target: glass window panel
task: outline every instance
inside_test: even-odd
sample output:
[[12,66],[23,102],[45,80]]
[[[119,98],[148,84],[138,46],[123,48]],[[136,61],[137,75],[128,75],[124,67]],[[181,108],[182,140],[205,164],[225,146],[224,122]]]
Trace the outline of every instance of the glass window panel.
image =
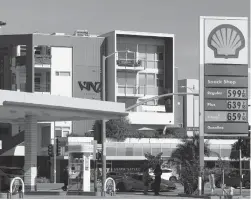
[[117,79],[118,85],[126,85],[126,73],[124,72],[117,72]]
[[159,69],[164,69],[164,61],[157,61],[156,64],[156,68]]
[[127,87],[123,86],[118,86],[118,93],[123,94],[121,93],[125,93],[125,88]]
[[126,84],[132,86],[132,85],[135,86],[136,84],[136,73],[127,73],[126,76]]
[[131,53],[127,53],[127,59],[130,60],[135,60],[136,54],[137,53],[135,53],[129,52]]
[[157,52],[159,52],[163,53],[164,51],[164,46],[157,46]]
[[126,44],[122,43],[118,43],[117,46],[117,51],[126,51]]
[[141,144],[134,144],[134,156],[143,156],[143,150],[142,152],[143,149]]
[[162,148],[163,156],[169,156],[167,157],[171,156],[172,150],[174,149],[168,148]]
[[147,61],[147,65],[146,68],[150,69],[154,69],[155,67],[155,62],[153,61]]
[[152,148],[152,155],[156,155],[160,153],[161,153],[161,149],[159,148]]
[[116,156],[116,147],[108,147],[106,148],[107,152],[107,156]]
[[156,55],[156,59],[154,60],[158,60],[163,61],[164,60],[163,56],[164,58],[164,54],[162,53],[157,53]]
[[127,145],[126,148],[126,156],[133,156],[133,145]]
[[230,157],[231,151],[231,149],[221,149],[221,157]]
[[117,46],[118,55],[118,59],[126,59],[126,52],[118,52],[121,51],[126,51],[126,44],[120,43],[118,43]]
[[146,45],[140,45],[142,44],[138,45],[138,56],[140,60],[145,60],[146,58]]
[[147,74],[147,85],[150,86],[155,86],[155,75],[153,74]]
[[151,153],[151,149],[150,144],[143,144],[143,151],[144,155],[146,153]]
[[118,145],[117,143],[117,156],[125,156],[126,154],[126,149],[124,144],[120,144]]
[[139,74],[139,86],[145,86],[146,81],[146,77],[145,74]]
[[157,52],[157,46],[149,45],[147,45],[147,59],[148,61],[152,61],[155,60],[155,55]]

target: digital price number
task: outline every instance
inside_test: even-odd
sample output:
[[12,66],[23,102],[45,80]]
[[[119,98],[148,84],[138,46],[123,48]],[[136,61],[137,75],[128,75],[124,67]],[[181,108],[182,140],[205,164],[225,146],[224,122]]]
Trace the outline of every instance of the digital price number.
[[239,99],[243,98],[247,98],[247,89],[227,89],[227,98],[235,98]]
[[228,100],[227,103],[227,109],[230,110],[247,110],[248,108],[247,101],[245,100]]
[[227,115],[227,121],[242,122],[247,122],[247,112],[228,112]]

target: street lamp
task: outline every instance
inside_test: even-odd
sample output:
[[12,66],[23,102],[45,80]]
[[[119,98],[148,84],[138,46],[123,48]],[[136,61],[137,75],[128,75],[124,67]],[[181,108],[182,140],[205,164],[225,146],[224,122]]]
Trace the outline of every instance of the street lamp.
[[[195,107],[194,94],[193,97],[193,127],[195,127]],[[195,89],[194,84],[192,88],[190,87],[184,86],[180,86],[180,88],[186,88],[190,90],[191,92],[195,92]],[[193,131],[193,135],[195,135],[195,131]]]
[[[102,144],[102,185],[103,189],[102,192],[102,196],[105,196],[105,190],[106,172],[106,144],[105,146],[106,138],[106,124],[105,120],[102,120],[102,132],[101,136]],[[106,65],[106,59],[118,53],[136,53],[128,50],[124,50],[126,51],[114,51],[116,52],[109,54],[111,55],[105,56],[103,54],[102,61],[102,101],[106,101],[105,95],[106,93],[106,85],[105,81],[106,73],[105,75]]]
[[2,21],[0,21],[0,30],[4,25],[5,27],[7,23]]

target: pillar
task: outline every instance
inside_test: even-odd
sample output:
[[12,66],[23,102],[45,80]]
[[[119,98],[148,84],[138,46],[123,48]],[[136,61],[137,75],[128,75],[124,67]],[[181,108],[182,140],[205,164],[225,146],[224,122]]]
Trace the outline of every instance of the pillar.
[[24,172],[25,170],[24,179],[25,187],[26,191],[34,191],[35,181],[37,174],[37,121],[36,116],[31,115],[27,115],[25,118],[25,131],[24,140],[25,148],[24,167]]
[[90,167],[90,154],[86,153],[84,153],[83,156],[83,192],[90,192],[90,170],[91,172]]

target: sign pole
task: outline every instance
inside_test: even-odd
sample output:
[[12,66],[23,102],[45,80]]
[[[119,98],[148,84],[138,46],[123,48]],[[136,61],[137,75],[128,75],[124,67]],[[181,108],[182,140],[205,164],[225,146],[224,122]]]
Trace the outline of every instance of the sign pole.
[[240,195],[242,195],[242,163],[241,156],[242,158],[242,154],[241,150],[242,152],[241,145],[241,138],[239,141],[239,163],[240,177]]
[[[102,128],[101,132],[102,138],[101,136],[102,144],[102,193],[101,191],[102,196],[105,196],[105,190],[106,172],[106,123],[104,119],[102,121]],[[106,58],[104,55],[102,58],[102,100],[105,101],[105,95],[106,91],[105,78],[106,63]]]
[[203,174],[204,166],[204,30],[205,32],[204,25],[204,20],[202,17],[200,20],[200,58],[199,73],[200,77],[199,84],[199,163],[200,171],[198,179],[198,184],[202,184],[200,185],[198,185],[199,191],[199,195],[202,195],[202,191],[204,191],[203,177],[204,173]]
[[56,184],[56,160],[57,152],[56,141],[57,139],[54,134],[54,158],[53,156],[54,164],[54,184]]

